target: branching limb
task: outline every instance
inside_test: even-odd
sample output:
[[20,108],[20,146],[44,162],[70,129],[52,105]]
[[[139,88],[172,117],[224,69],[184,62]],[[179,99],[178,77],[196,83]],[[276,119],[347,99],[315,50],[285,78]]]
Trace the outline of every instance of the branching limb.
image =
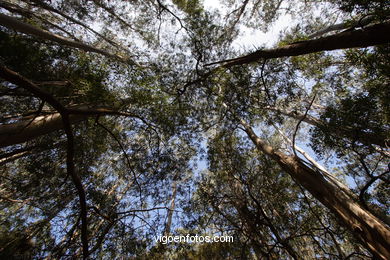
[[0,76],[6,80],[23,88],[35,95],[43,101],[48,103],[60,113],[63,121],[63,125],[67,138],[67,157],[66,161],[67,169],[67,174],[71,176],[78,193],[80,206],[81,228],[81,236],[83,251],[83,258],[87,259],[89,254],[88,249],[88,235],[87,233],[88,229],[87,210],[86,195],[80,177],[76,172],[74,162],[74,138],[69,118],[69,111],[56,99],[49,93],[41,89],[31,81],[15,72],[3,66],[0,66]]

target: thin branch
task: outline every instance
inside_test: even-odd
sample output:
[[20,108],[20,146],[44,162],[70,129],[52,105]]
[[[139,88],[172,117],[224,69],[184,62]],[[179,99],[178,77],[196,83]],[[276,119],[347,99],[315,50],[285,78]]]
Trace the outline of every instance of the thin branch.
[[370,209],[369,208],[364,198],[364,196],[366,192],[374,182],[388,174],[390,173],[389,169],[381,174],[380,175],[371,177],[371,178],[365,185],[361,190],[359,196],[359,200],[366,209]]
[[83,27],[89,31],[93,33],[104,40],[110,44],[127,52],[128,50],[121,46],[117,43],[109,39],[100,33],[96,31],[95,30],[84,23],[71,17],[68,15],[52,7],[41,0],[29,0],[35,3],[40,7],[47,10],[55,13],[65,18],[70,21]]
[[234,13],[238,12],[238,13],[235,18],[230,27],[230,32],[236,26],[244,12],[249,1],[250,0],[244,0],[241,6],[241,7],[238,8],[229,13],[227,16],[229,16]]
[[97,120],[96,119],[95,124],[101,127],[111,135],[113,139],[117,142],[123,153],[126,159],[126,161],[130,170],[133,174],[134,180],[138,187],[139,188],[140,198],[142,198],[141,194],[142,190],[140,185],[138,181],[136,173],[131,165],[131,162],[124,147],[121,142],[111,130],[110,130],[98,121],[98,117]]
[[264,74],[264,70],[267,60],[268,59],[264,59],[261,69],[261,75],[260,75],[265,91],[267,98],[267,103],[271,101],[271,98],[269,90],[267,87],[267,85],[265,81]]
[[185,27],[182,22],[181,19],[168,8],[163,4],[162,3],[160,0],[157,0],[158,5],[161,9],[166,11],[174,17],[179,23],[181,27],[182,28],[186,30],[188,32],[189,32],[188,28]]
[[295,129],[293,136],[292,142],[292,146],[295,157],[299,158],[298,157],[295,148],[295,142],[297,133],[299,129],[299,127],[302,122],[306,117],[316,97],[316,93],[315,93],[310,103],[303,116],[298,122]]
[[130,210],[122,212],[119,212],[115,213],[119,215],[122,214],[127,214],[137,212],[146,212],[151,211],[164,209],[166,210],[170,210],[170,208],[166,207],[153,207],[155,208],[141,209]]

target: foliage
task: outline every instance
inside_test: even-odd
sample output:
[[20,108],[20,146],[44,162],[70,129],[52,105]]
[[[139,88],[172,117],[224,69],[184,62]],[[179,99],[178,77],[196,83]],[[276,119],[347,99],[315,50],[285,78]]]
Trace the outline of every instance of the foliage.
[[[350,24],[360,17],[375,14],[375,22],[388,22],[388,7],[384,1],[225,1],[218,10],[208,9],[204,1],[171,0],[122,1],[0,1],[1,15],[11,16],[33,27],[99,49],[101,54],[67,47],[45,38],[11,29],[0,17],[0,61],[2,77],[0,83],[0,138],[6,136],[11,140],[25,134],[28,140],[0,148],[0,258],[9,259],[61,258],[198,259],[313,259],[317,258],[346,259],[350,258],[369,259],[374,255],[354,238],[354,230],[340,220],[337,213],[320,203],[321,199],[305,190],[303,185],[277,160],[282,157],[298,161],[300,166],[314,171],[331,183],[335,176],[338,180],[334,196],[348,191],[352,201],[388,224],[389,205],[388,168],[390,128],[389,45],[258,60],[250,64],[230,67],[206,65],[214,61],[244,56],[244,51],[235,42],[240,39],[240,32],[250,30],[272,31],[273,25],[287,16],[293,22],[281,33],[275,49],[310,39],[310,34],[334,22]],[[232,235],[233,243],[179,243],[165,245],[155,242],[155,236],[162,235]],[[270,155],[258,148],[245,127],[243,121],[251,125],[260,140],[277,152]],[[49,120],[59,112],[61,121]],[[5,68],[14,72],[14,78],[8,75]],[[330,168],[328,175],[320,163]],[[82,201],[88,206],[84,215]]]

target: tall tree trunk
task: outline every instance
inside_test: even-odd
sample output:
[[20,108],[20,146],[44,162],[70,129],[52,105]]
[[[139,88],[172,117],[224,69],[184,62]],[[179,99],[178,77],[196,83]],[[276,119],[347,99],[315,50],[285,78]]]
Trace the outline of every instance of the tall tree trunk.
[[[0,125],[0,148],[12,145],[23,143],[30,140],[57,130],[63,129],[63,121],[60,113],[52,113],[54,114],[44,115],[38,116],[29,120],[27,119],[21,121],[13,124]],[[86,120],[89,116],[80,114],[78,115],[70,115],[69,118],[71,124],[73,124]]]
[[321,171],[325,178],[326,178],[339,188],[342,190],[349,196],[353,199],[358,199],[358,198],[350,189],[331,174],[320,164],[305,151],[301,148],[293,143],[293,141],[286,136],[280,129],[274,126],[276,129],[289,145],[293,145],[293,148],[301,154],[315,167],[319,170]]
[[49,21],[50,17],[45,17],[40,16],[33,12],[27,9],[21,7],[17,5],[9,3],[4,1],[0,1],[0,7],[1,7],[7,10],[12,13],[16,13],[22,15],[22,16],[27,18],[34,17],[40,20],[44,23],[49,25],[58,30],[61,31],[67,35],[72,39],[77,41],[77,38],[69,32],[65,30],[61,27]]
[[[386,138],[378,134],[373,134],[361,131],[359,132],[354,131],[354,129],[346,127],[340,127],[332,129],[332,134],[339,136],[348,138],[352,141],[357,141],[365,145],[369,146],[373,144],[386,148],[387,148],[386,142]],[[321,128],[326,128],[326,123],[321,120],[316,118],[309,115],[305,115],[294,111],[285,110],[269,106],[265,107],[266,110],[274,111],[278,113],[295,119],[300,120],[309,124]]]
[[88,116],[109,115],[116,115],[139,118],[142,120],[142,118],[135,114],[119,112],[118,110],[104,107],[98,107],[90,108],[86,105],[81,105],[68,108],[63,106],[51,93],[45,91],[30,80],[11,70],[3,66],[0,66],[0,77],[27,90],[43,101],[48,103],[59,112],[48,115],[37,116],[29,120],[22,120],[13,124],[0,125],[0,148],[7,146],[24,142],[55,130],[65,128],[64,119],[64,113],[66,116],[66,120],[69,120],[70,125],[84,120],[88,118]]
[[377,24],[366,27],[363,29],[346,31],[333,35],[317,39],[297,42],[286,45],[278,48],[266,50],[259,50],[250,54],[240,57],[206,64],[206,66],[217,64],[222,64],[222,66],[227,68],[232,66],[252,63],[263,59],[296,56],[317,52],[341,49],[355,48],[359,48],[383,44],[390,43],[390,22],[385,22],[381,24]]
[[0,24],[6,27],[29,35],[33,35],[44,39],[56,42],[62,45],[80,49],[87,52],[93,52],[105,55],[106,56],[120,61],[129,63],[134,64],[133,62],[122,57],[109,53],[105,51],[86,44],[81,42],[74,41],[66,38],[59,35],[54,34],[50,32],[36,27],[18,20],[10,16],[5,15],[0,13]]
[[173,215],[175,207],[175,203],[177,192],[177,182],[178,181],[174,180],[172,186],[172,194],[169,208],[168,210],[167,221],[164,232],[164,236],[168,236],[171,232],[171,228]]
[[[60,11],[45,3],[44,1],[40,0],[29,0],[31,1],[38,5],[40,7],[44,9],[55,13],[67,19],[72,22],[81,26],[89,31],[93,33],[107,42],[116,47],[128,51],[125,49],[117,43],[111,40],[95,30],[84,23]],[[30,1],[25,1],[28,2]]]
[[277,162],[283,170],[291,176],[298,184],[303,186],[308,191],[326,207],[337,216],[340,221],[361,241],[361,243],[377,257],[385,260],[390,258],[390,228],[348,196],[338,187],[325,179],[321,173],[310,168],[304,164],[297,158],[275,150],[263,140],[258,137],[250,126],[245,121],[241,120],[241,123],[244,128],[246,133],[258,150],[264,153]]

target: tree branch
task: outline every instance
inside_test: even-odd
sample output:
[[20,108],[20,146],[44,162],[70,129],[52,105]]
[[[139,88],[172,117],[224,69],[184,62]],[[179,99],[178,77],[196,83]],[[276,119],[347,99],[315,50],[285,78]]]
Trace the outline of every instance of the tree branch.
[[222,64],[221,66],[226,68],[234,66],[247,64],[258,61],[265,58],[267,59],[274,58],[296,56],[317,52],[352,48],[359,48],[383,44],[390,43],[390,22],[384,22],[384,23],[372,25],[360,30],[345,31],[337,34],[317,39],[292,43],[278,48],[265,50],[259,50],[241,57],[219,61],[207,64],[204,66],[209,66],[217,64]]
[[67,156],[66,160],[67,170],[67,174],[71,176],[78,193],[80,206],[80,213],[82,225],[81,228],[81,236],[83,251],[83,258],[87,260],[88,254],[88,236],[87,207],[85,190],[84,190],[80,176],[75,172],[74,157],[74,138],[69,118],[69,113],[66,107],[65,107],[49,93],[41,89],[28,79],[9,69],[3,66],[0,66],[0,76],[8,81],[21,87],[34,94],[43,101],[48,103],[59,112],[62,118],[64,128],[67,138]]

